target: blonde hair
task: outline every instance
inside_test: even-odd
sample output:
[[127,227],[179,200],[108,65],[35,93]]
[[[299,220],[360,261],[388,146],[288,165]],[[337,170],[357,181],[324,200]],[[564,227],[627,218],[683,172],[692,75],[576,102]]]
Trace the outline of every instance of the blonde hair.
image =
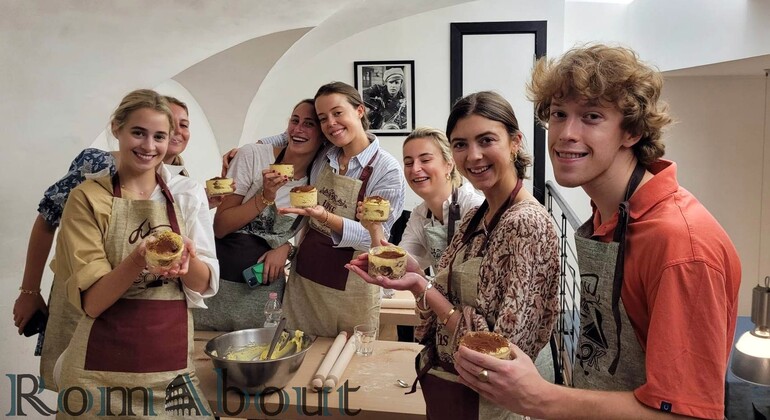
[[182,101],[174,97],[166,95],[164,95],[164,97],[169,103],[170,104],[174,104],[184,109],[184,110],[188,115],[189,117],[189,111],[188,107],[185,102]]
[[647,167],[665,154],[665,146],[662,141],[663,128],[672,122],[672,118],[668,115],[668,107],[660,98],[663,82],[660,72],[639,60],[638,56],[633,50],[622,47],[613,47],[601,44],[572,48],[558,60],[542,58],[536,62],[531,81],[527,86],[529,99],[534,102],[537,117],[541,124],[547,128],[552,100],[562,98],[585,99],[591,102],[608,103],[617,107],[624,116],[620,127],[633,136],[640,136],[640,140],[632,148],[637,159]]
[[121,101],[119,105],[112,115],[111,119],[111,123],[114,132],[119,131],[125,124],[131,114],[136,110],[148,108],[161,113],[165,115],[169,122],[169,137],[175,129],[174,118],[167,99],[163,96],[152,90],[146,89],[139,89],[128,93]]
[[[450,137],[453,130],[460,119],[473,115],[478,115],[487,119],[501,123],[505,127],[508,134],[513,137],[521,133],[517,119],[510,103],[498,93],[490,91],[482,91],[476,93],[470,94],[458,100],[453,106],[448,119],[446,134]],[[526,171],[527,167],[532,166],[532,158],[524,150],[524,143],[522,141],[513,161],[513,165],[518,178],[523,179],[527,178]]]
[[443,158],[447,163],[452,164],[452,168],[450,172],[450,181],[453,188],[459,187],[462,183],[462,177],[457,168],[454,162],[448,138],[442,130],[430,127],[417,127],[405,139],[402,147],[406,145],[409,141],[420,138],[430,138],[440,151]]

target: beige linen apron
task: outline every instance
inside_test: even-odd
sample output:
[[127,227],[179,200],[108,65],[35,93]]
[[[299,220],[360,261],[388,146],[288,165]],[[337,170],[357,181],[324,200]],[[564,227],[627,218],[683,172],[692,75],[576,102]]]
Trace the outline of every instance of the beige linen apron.
[[578,229],[575,237],[581,281],[581,326],[576,355],[576,362],[573,372],[573,385],[578,388],[617,391],[631,391],[646,382],[645,367],[645,356],[632,327],[620,297],[623,281],[625,238],[629,217],[628,200],[639,184],[646,170],[638,163],[628,183],[624,199],[620,205],[618,221],[613,242],[605,243],[591,239],[593,232],[593,223],[591,219]]
[[[144,270],[121,298],[95,319],[83,315],[63,356],[60,385],[63,390],[62,399],[68,403],[68,410],[60,410],[56,418],[100,418],[111,415],[135,416],[184,417],[211,416],[211,411],[199,387],[192,358],[193,342],[193,322],[179,278],[158,277]],[[157,179],[166,199],[165,203],[148,200],[131,200],[122,198],[117,173],[113,178],[113,204],[108,231],[105,240],[105,250],[113,268],[124,260],[145,237],[156,231],[169,230],[181,233],[172,196],[162,179],[157,175]]]
[[[350,260],[362,252],[349,248],[334,248],[329,228],[311,218],[308,230],[299,247],[285,290],[284,310],[289,328],[301,330],[308,334],[327,337],[333,337],[343,330],[351,332],[356,324],[379,325],[380,297],[380,287],[367,283],[344,267]],[[321,172],[315,185],[318,192],[318,200],[329,212],[341,217],[355,220],[357,201],[362,201],[373,169],[372,165],[377,157],[377,152],[366,165],[359,180],[335,174],[327,163]]]
[[62,279],[55,276],[52,286],[48,305],[49,315],[46,326],[45,335],[43,339],[40,367],[44,388],[54,391],[59,391],[54,379],[54,367],[59,357],[66,348],[82,315],[66,298],[66,279]]
[[[498,406],[479,396],[476,392],[458,382],[458,376],[453,364],[453,354],[457,348],[459,325],[454,330],[438,325],[435,337],[435,348],[427,345],[417,357],[416,368],[426,404],[426,414],[428,419],[444,420],[449,419],[467,420],[488,419],[522,419],[523,417]],[[478,234],[485,234],[488,240],[504,212],[513,204],[513,200],[523,184],[520,179],[509,199],[497,212],[490,223],[489,231],[479,226],[488,208],[488,203],[484,201],[472,218],[463,235],[463,245],[455,253],[447,268],[439,273],[436,278],[436,283],[446,291],[448,300],[457,307],[463,308],[460,322],[465,322],[469,331],[476,329],[470,317],[478,308],[478,288],[480,268],[486,246],[482,247],[476,255],[469,256],[467,248]],[[495,319],[486,319],[487,325],[494,327]],[[411,390],[415,390],[416,383]]]

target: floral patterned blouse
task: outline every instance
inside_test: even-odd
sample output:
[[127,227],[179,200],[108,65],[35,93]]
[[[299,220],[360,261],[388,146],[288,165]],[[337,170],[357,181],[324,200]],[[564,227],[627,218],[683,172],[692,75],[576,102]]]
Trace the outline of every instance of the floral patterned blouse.
[[[494,230],[488,234],[481,225],[477,230],[482,232],[474,237],[464,252],[469,258],[483,253],[479,275],[478,296],[475,308],[462,308],[471,309],[473,329],[479,331],[492,330],[501,334],[518,346],[534,360],[538,353],[548,342],[558,314],[558,285],[560,274],[558,238],[550,217],[544,207],[535,200],[524,200],[510,207],[503,215]],[[462,237],[473,215],[478,211],[478,206],[466,214],[459,229],[439,263],[439,271],[446,269],[455,255],[462,247]],[[434,345],[437,325],[436,313],[428,312],[416,330],[416,336],[424,345]],[[464,322],[459,322],[455,343],[463,336],[468,329]],[[436,288],[446,297],[446,291],[437,284]],[[457,307],[460,301],[454,298],[449,300]]]
[[87,148],[80,153],[72,162],[67,173],[58,181],[46,190],[42,199],[39,204],[38,209],[39,214],[52,226],[58,228],[64,207],[71,191],[85,180],[87,174],[113,175],[116,171],[115,160],[110,152],[105,151],[93,148]]

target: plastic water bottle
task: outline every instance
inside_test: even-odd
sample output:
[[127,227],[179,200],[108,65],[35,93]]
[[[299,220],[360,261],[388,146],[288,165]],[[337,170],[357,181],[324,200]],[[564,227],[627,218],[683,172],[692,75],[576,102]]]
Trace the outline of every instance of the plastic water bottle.
[[264,310],[265,318],[264,327],[274,327],[278,325],[282,316],[282,310],[280,301],[278,299],[278,292],[269,292],[269,299],[266,304]]

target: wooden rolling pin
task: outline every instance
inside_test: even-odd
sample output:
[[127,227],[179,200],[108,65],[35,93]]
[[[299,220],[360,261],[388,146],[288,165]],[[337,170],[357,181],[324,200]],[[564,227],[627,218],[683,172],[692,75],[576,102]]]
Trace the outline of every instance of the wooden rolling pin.
[[317,371],[312,380],[312,385],[311,389],[316,392],[322,388],[325,380],[332,367],[345,346],[347,336],[347,332],[343,331],[338,334]]
[[356,338],[352,337],[344,347],[342,352],[327,376],[323,386],[334,389],[337,385],[342,374],[343,374],[356,350],[355,342]]

